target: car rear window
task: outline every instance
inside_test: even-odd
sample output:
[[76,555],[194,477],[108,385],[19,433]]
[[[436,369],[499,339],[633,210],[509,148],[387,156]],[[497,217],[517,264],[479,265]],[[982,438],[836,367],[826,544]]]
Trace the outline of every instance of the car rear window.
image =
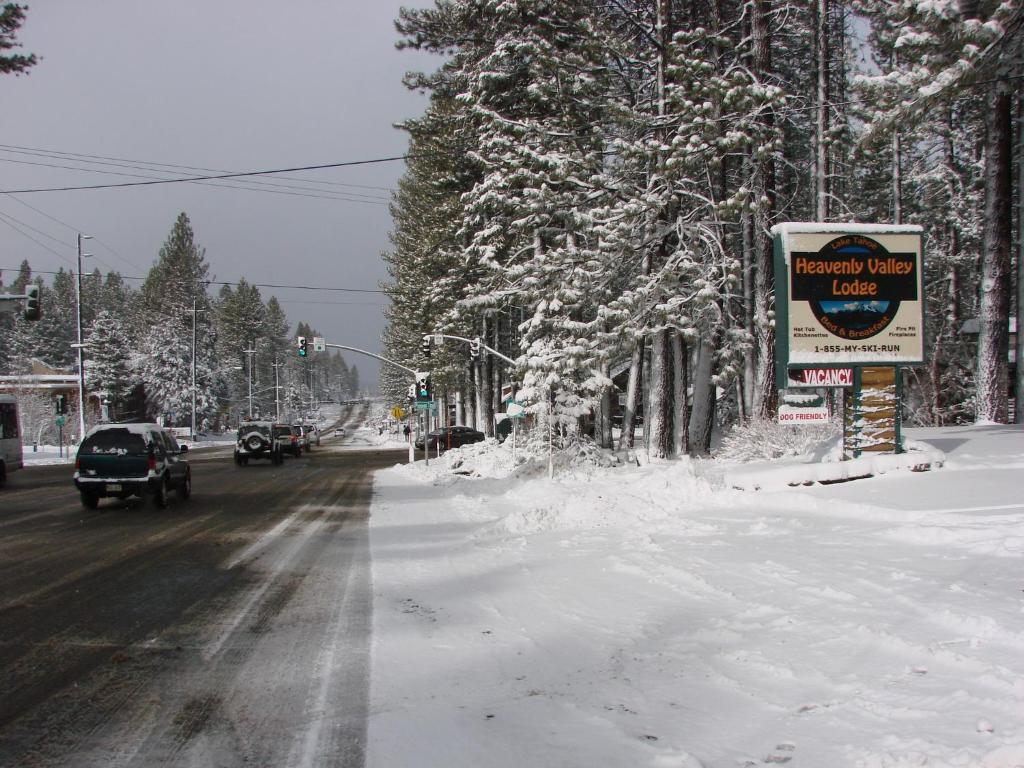
[[274,433],[275,437],[291,436],[292,432],[291,428],[284,426],[279,427],[274,427]]
[[148,453],[147,443],[141,434],[122,429],[111,429],[96,433],[86,438],[79,449],[80,453],[87,454],[135,455]]

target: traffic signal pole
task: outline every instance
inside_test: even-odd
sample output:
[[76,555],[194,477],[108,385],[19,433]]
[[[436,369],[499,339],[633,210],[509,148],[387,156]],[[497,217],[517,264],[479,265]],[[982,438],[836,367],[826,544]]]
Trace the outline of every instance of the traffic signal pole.
[[512,365],[516,365],[516,360],[513,359],[484,344],[480,338],[472,339],[453,335],[438,333],[424,334],[424,341],[429,339],[438,337],[448,339],[461,341],[480,348],[487,351],[493,355]]

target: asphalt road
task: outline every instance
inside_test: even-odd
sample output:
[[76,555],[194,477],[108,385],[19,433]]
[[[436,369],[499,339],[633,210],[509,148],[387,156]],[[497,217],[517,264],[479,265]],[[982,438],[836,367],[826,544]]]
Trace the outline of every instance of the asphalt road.
[[229,454],[192,453],[193,497],[184,503],[173,496],[165,511],[141,500],[104,500],[95,512],[81,507],[68,466],[31,468],[12,474],[0,497],[0,766],[202,766],[232,768],[364,765],[372,604],[367,520],[373,470],[407,460],[406,451],[347,451],[329,439],[319,448],[278,468],[265,461],[235,468]]

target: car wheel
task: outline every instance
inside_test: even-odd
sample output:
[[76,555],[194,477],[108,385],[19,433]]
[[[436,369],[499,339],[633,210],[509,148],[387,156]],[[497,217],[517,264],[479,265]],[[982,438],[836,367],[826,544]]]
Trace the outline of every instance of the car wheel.
[[4,464],[0,463],[0,488],[4,487],[6,483],[6,470]]
[[152,501],[155,507],[162,509],[167,507],[169,498],[168,495],[168,488],[165,480],[161,479],[157,484],[156,490],[153,491]]
[[279,451],[272,453],[271,460],[274,465],[279,465],[283,464],[283,453]]
[[238,452],[234,452],[234,461],[237,466],[243,466],[244,462],[243,458]]
[[84,507],[91,510],[94,510],[98,508],[99,501],[99,497],[94,494],[83,491],[81,493],[81,501]]
[[189,471],[186,475],[183,481],[176,490],[178,498],[184,501],[190,498],[192,489],[191,476]]

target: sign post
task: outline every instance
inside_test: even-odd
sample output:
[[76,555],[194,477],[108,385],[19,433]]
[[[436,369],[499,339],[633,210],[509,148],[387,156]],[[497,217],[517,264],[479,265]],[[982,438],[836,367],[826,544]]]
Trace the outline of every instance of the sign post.
[[55,417],[55,422],[58,428],[59,434],[59,457],[63,459],[63,427],[66,422],[66,415],[60,414]]
[[853,458],[865,451],[900,452],[898,366],[924,363],[923,232],[920,226],[828,223],[784,223],[773,226],[776,291],[776,387],[844,387],[844,458]]

